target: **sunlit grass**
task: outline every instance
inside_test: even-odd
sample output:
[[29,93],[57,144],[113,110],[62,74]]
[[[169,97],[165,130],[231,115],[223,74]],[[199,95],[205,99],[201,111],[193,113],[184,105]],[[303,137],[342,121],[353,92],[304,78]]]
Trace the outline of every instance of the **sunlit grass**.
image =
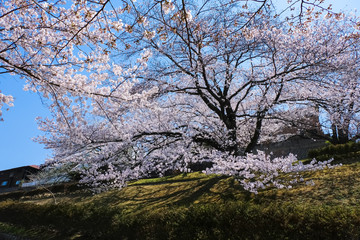
[[268,201],[275,200],[283,202],[295,202],[305,204],[319,204],[336,205],[343,204],[351,206],[353,205],[357,205],[360,198],[360,163],[352,163],[352,164],[336,167],[332,169],[328,169],[312,172],[308,172],[304,174],[304,182],[313,181],[314,185],[299,184],[288,190],[277,190],[273,189],[264,191],[259,194],[255,199],[262,201]]
[[[174,205],[180,205],[187,206],[191,204],[208,203],[222,203],[228,201],[248,201],[256,203],[266,203],[275,201],[280,202],[290,202],[305,204],[318,204],[335,205],[344,204],[350,206],[358,204],[358,199],[360,199],[360,163],[353,163],[347,165],[336,167],[332,169],[326,169],[318,171],[303,173],[304,178],[304,182],[294,185],[292,189],[267,189],[260,191],[258,195],[244,191],[238,182],[233,177],[225,177],[213,175],[206,175],[202,173],[194,173],[182,174],[175,176],[160,178],[140,180],[132,183],[127,187],[121,190],[117,190],[104,193],[89,198],[84,201],[109,203],[131,209],[144,210]],[[305,184],[312,181],[315,184]]]
[[[311,171],[303,173],[304,182],[294,185],[292,189],[267,189],[259,191],[258,195],[244,191],[240,185],[234,178],[214,175],[209,175],[199,172],[175,175],[160,178],[144,179],[132,182],[126,187],[120,190],[115,190],[95,195],[88,192],[60,193],[56,194],[57,201],[61,202],[104,204],[108,204],[112,206],[122,206],[130,211],[154,209],[173,205],[182,206],[187,206],[192,204],[207,203],[221,203],[225,201],[248,201],[256,203],[266,203],[275,201],[280,202],[296,202],[304,204],[320,204],[335,205],[344,204],[349,206],[358,204],[358,199],[360,199],[360,163],[353,163],[333,168],[311,172]],[[51,195],[45,192],[34,196],[28,196],[25,194],[19,201],[41,204],[51,204],[53,200]],[[313,184],[305,184],[313,180]]]

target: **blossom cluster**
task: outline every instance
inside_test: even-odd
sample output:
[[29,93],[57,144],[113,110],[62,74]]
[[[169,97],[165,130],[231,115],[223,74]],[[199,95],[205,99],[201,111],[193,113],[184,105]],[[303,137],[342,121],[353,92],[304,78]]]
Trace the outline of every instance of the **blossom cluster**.
[[5,95],[1,93],[1,90],[0,93],[0,118],[1,120],[2,112],[1,110],[4,104],[5,104],[11,107],[12,105],[13,107],[13,97],[9,95]]
[[[320,170],[328,168],[332,168],[340,165],[331,165],[332,159],[327,161],[319,162],[314,159],[309,164],[304,164],[295,157],[292,153],[287,156],[274,158],[271,155],[264,152],[260,151],[256,154],[249,154],[241,157],[223,156],[215,158],[215,163],[213,167],[206,170],[206,173],[210,174],[212,173],[230,176],[234,176],[241,184],[245,189],[251,192],[258,193],[258,189],[264,189],[269,187],[284,188],[292,188],[293,185],[304,181],[302,174],[303,172],[310,171]],[[287,173],[289,177],[285,177]]]

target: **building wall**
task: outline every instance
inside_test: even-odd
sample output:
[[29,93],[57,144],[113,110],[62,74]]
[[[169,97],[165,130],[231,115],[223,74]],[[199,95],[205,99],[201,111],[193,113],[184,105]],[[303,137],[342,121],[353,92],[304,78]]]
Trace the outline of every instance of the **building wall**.
[[264,151],[269,154],[272,153],[274,157],[277,157],[286,156],[290,153],[292,153],[296,155],[298,159],[303,159],[307,158],[308,151],[312,149],[323,147],[326,145],[325,140],[319,139],[313,139],[301,136],[293,136],[286,140],[281,142],[266,144],[260,145],[256,147],[256,150],[259,150]]
[[40,168],[33,166],[24,166],[26,167],[22,167],[1,171],[0,172],[0,191],[6,189],[19,187],[20,183],[24,180],[28,180],[28,176],[35,173],[40,170],[38,169]]

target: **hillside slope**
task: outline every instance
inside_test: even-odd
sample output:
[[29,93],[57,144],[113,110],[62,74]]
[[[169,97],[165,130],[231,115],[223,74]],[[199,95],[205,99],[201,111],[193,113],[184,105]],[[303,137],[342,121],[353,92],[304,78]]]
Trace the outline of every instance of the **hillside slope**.
[[30,192],[14,193],[0,196],[0,232],[9,232],[35,239],[266,239],[346,239],[358,239],[360,235],[360,163],[353,163],[340,167],[314,172],[304,173],[305,182],[313,181],[314,184],[299,184],[290,189],[268,189],[261,191],[257,195],[244,191],[233,178],[193,173],[161,178],[140,180],[129,184],[126,188],[95,195],[81,191],[60,191],[55,194],[56,204],[52,195],[46,191],[38,191],[36,195]]

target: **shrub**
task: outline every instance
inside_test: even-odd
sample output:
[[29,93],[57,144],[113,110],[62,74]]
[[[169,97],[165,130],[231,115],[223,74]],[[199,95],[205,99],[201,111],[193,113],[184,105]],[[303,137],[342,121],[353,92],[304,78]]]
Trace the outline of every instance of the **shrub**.
[[332,144],[325,147],[320,148],[311,150],[308,153],[308,157],[311,158],[315,158],[320,161],[329,160],[327,159],[333,158],[337,161],[341,161],[342,160],[359,158],[360,156],[360,142],[358,143],[353,142],[349,142],[345,144],[332,145]]
[[178,207],[168,208],[134,214],[125,213],[121,208],[104,206],[67,204],[51,205],[42,205],[8,202],[0,204],[0,221],[19,225],[30,228],[48,226],[58,232],[58,239],[68,239],[76,233],[83,239],[146,239],[150,240],[163,239],[255,239],[358,239],[360,235],[360,208],[320,206],[304,206],[285,204],[258,205],[250,203],[232,202],[225,204],[196,204],[189,207]]

